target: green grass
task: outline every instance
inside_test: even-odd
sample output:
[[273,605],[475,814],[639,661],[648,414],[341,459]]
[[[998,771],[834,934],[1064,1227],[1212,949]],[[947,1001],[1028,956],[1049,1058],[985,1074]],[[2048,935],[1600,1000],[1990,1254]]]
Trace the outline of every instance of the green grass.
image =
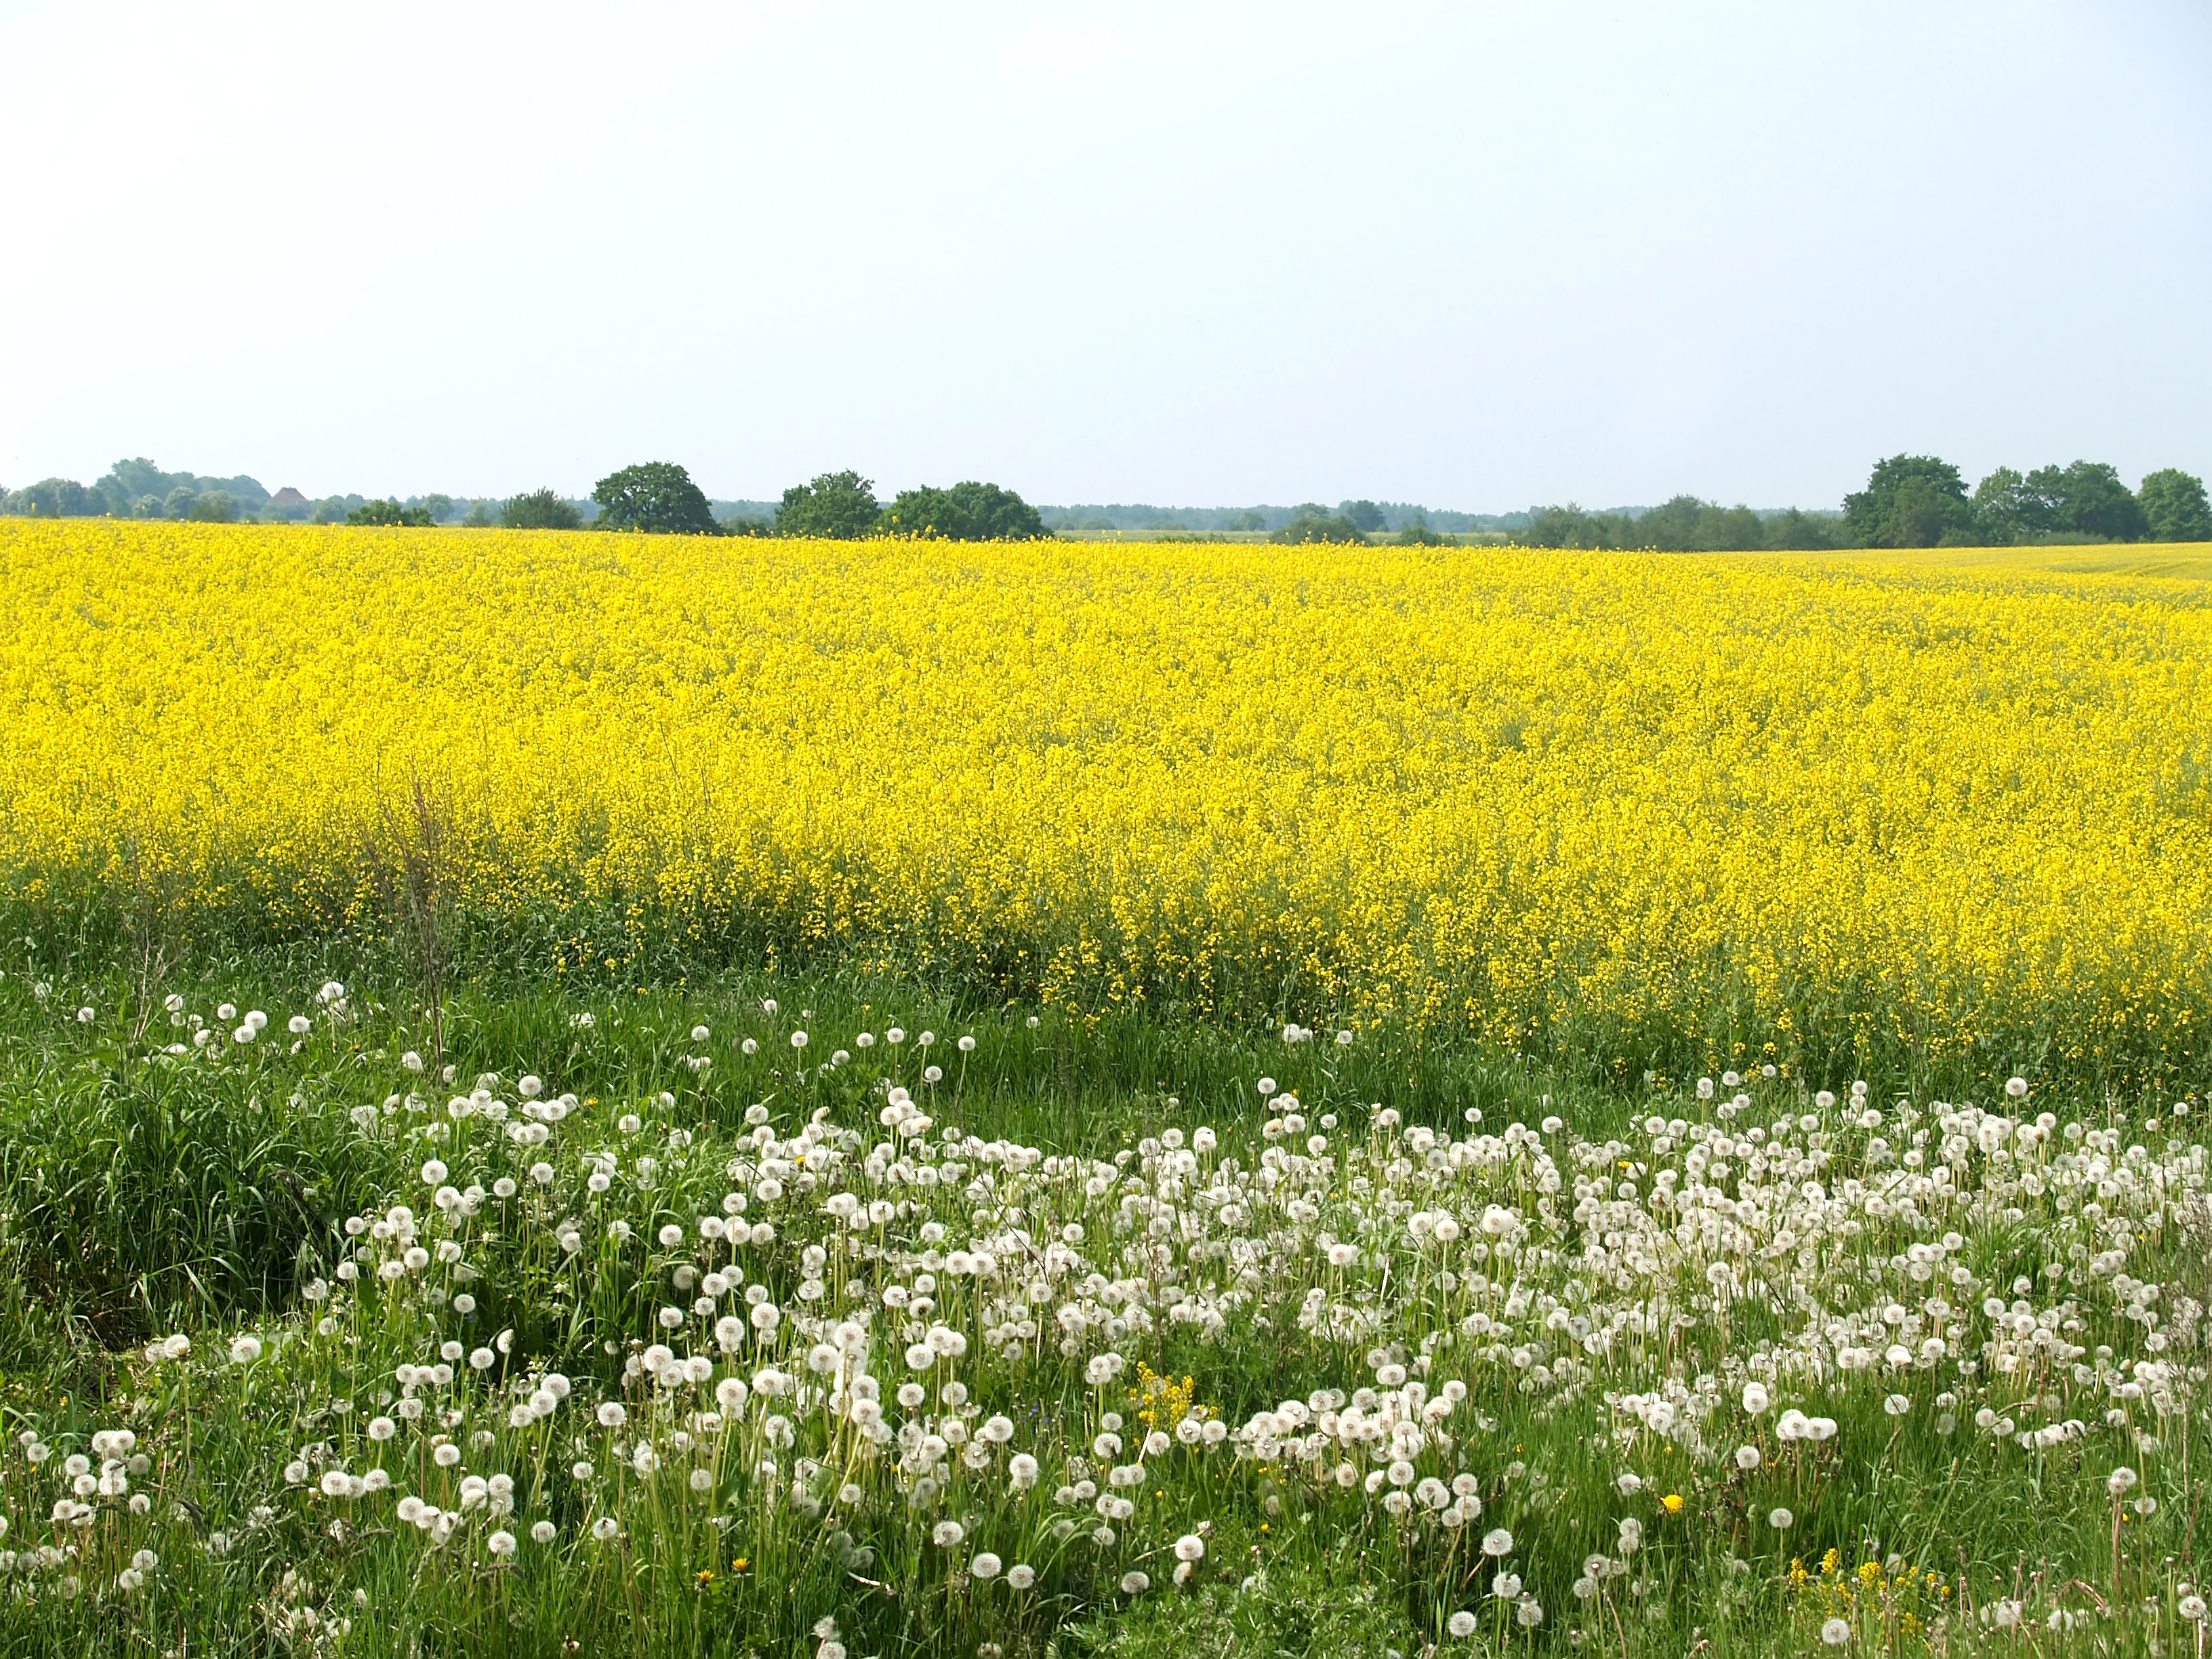
[[[2083,1437],[2031,1454],[1971,1430],[1940,1431],[1935,1374],[1794,1389],[1808,1411],[1828,1410],[1832,1442],[1791,1449],[1747,1475],[1724,1453],[1765,1433],[1716,1411],[1708,1443],[1614,1434],[1603,1394],[1673,1379],[1692,1390],[1715,1358],[1787,1341],[1802,1311],[1748,1293],[1725,1311],[1697,1310],[1694,1285],[1668,1304],[1692,1324],[1623,1336],[1581,1388],[1530,1389],[1526,1372],[1449,1334],[1464,1289],[1415,1293],[1419,1255],[1376,1233],[1380,1279],[1346,1274],[1343,1300],[1407,1364],[1421,1319],[1443,1332],[1430,1381],[1470,1379],[1460,1419],[1484,1509],[1457,1534],[1405,1524],[1280,1458],[1170,1453],[1111,1547],[1052,1539],[1041,1504],[1007,1498],[1002,1476],[957,1490],[969,1534],[957,1554],[927,1542],[933,1510],[878,1468],[849,1522],[793,1508],[775,1480],[718,1474],[714,1504],[699,1510],[628,1473],[580,1413],[551,1442],[507,1431],[488,1394],[452,1395],[493,1438],[467,1462],[525,1471],[520,1522],[544,1516],[561,1540],[505,1565],[483,1553],[481,1519],[442,1551],[370,1500],[327,1499],[283,1475],[286,1463],[315,1447],[357,1473],[384,1455],[362,1435],[393,1382],[443,1338],[514,1333],[482,1388],[556,1368],[641,1421],[658,1408],[628,1364],[695,1246],[659,1250],[650,1234],[692,1226],[763,1116],[789,1137],[817,1115],[861,1139],[890,1136],[876,1121],[887,1070],[931,1101],[934,1141],[950,1127],[1053,1154],[1109,1159],[1164,1127],[1206,1123],[1248,1171],[1270,1109],[1263,1076],[1341,1119],[1340,1227],[1378,1201],[1368,1178],[1422,1191],[1379,1151],[1416,1126],[1469,1137],[1558,1115],[1612,1164],[1653,1161],[1647,1114],[1696,1118],[1682,1091],[1620,1093],[1460,1047],[1392,1040],[1286,1046],[1277,1030],[1234,1030],[1140,1013],[1091,1022],[836,973],[581,990],[514,976],[455,986],[441,1012],[453,1090],[385,1112],[434,1027],[391,957],[289,950],[191,959],[148,991],[266,1011],[259,1042],[156,1058],[149,1045],[183,1036],[143,1011],[121,957],[52,941],[0,958],[0,1507],[12,1528],[0,1547],[76,1549],[64,1562],[0,1576],[0,1646],[9,1652],[813,1653],[820,1618],[858,1655],[1411,1655],[1501,1650],[1765,1654],[1816,1650],[1843,1574],[1868,1559],[1941,1576],[1942,1651],[2194,1652],[2179,1586],[2199,1581],[2202,1334],[2176,1339],[2182,1409],[2111,1429],[2068,1391],[2063,1412],[2091,1425]],[[436,1103],[484,1076],[509,1100],[526,1069],[579,1101],[562,1170],[587,1149],[667,1145],[650,1186],[617,1188],[573,1256],[550,1222],[592,1201],[562,1187],[531,1210],[528,1183],[452,1231],[478,1307],[459,1318],[443,1303],[343,1287],[317,1303],[348,1241],[343,1222],[403,1198],[434,1229],[426,1153],[463,1169],[521,1167],[478,1121],[441,1121]],[[1212,1340],[1163,1316],[1116,1342],[1131,1369],[1110,1390],[1037,1341],[1020,1364],[962,1369],[981,1413],[1005,1412],[1056,1484],[1144,1359],[1232,1425],[1318,1387],[1374,1383],[1364,1341],[1233,1317]],[[1978,1288],[2027,1277],[2038,1298],[2079,1300],[2088,1338],[2142,1334],[2051,1231],[1998,1218],[1964,1230],[1963,1261]],[[2212,1301],[2201,1234],[2202,1155],[2143,1126],[2154,1104],[2047,1103],[2061,1116],[2148,1141],[2198,1176],[2125,1272],[2161,1285],[2166,1329],[2183,1299]],[[149,1461],[133,1488],[152,1500],[134,1516],[118,1496],[82,1534],[49,1521],[55,1468],[96,1431],[129,1425]],[[992,1201],[909,1187],[890,1255],[836,1257],[840,1275],[871,1286],[913,1280],[925,1214],[959,1228]],[[822,1234],[818,1205],[759,1200],[775,1244],[745,1256],[750,1279],[795,1312],[802,1245]],[[959,1569],[985,1546],[1036,1559],[1033,1590]],[[1860,1606],[1852,1642],[1923,1652],[1925,1637]],[[981,1294],[940,1268],[946,1320],[979,1340]],[[2156,1512],[2116,1520],[2106,1474],[2132,1466]],[[1850,1080],[1776,1078],[1753,1115],[1809,1110],[1806,1090]],[[1510,1565],[1545,1611],[1532,1629],[1487,1594]],[[617,1549],[581,1536],[619,1488],[627,1531]],[[1170,1584],[1176,1536],[1202,1534],[1206,1553],[1188,1587]],[[819,1070],[831,1047],[901,1023],[909,1035]],[[139,1350],[173,1330],[193,1337],[189,1360],[149,1364]],[[1234,1282],[1231,1262],[1164,1258],[1160,1272]],[[1627,1569],[1582,1600],[1585,1557],[1604,1553]],[[112,1588],[134,1549],[161,1558],[148,1586]],[[1030,1207],[992,1227],[1047,1228],[1045,1189],[1022,1189]],[[1103,1261],[1112,1196],[1091,1201],[1090,1259]],[[1472,1547],[1486,1528],[1511,1530],[1508,1562],[1488,1565]],[[253,1330],[270,1346],[239,1366],[223,1357],[232,1334]],[[349,986],[349,1020],[313,1001],[326,977]],[[572,1483],[561,1468],[587,1438],[600,1473]],[[896,1340],[878,1340],[885,1390],[902,1375]],[[2027,1424],[2021,1389],[1975,1381]],[[308,1011],[317,1024],[296,1054],[283,1020]],[[395,1474],[395,1488],[428,1491],[428,1462]],[[1516,1341],[1577,1352],[1516,1318]],[[2017,1597],[2021,1632],[1979,1613]],[[920,1084],[919,1032],[946,1075]],[[1569,1269],[1529,1267],[1529,1282],[1565,1288]],[[1645,1527],[1640,1550],[1619,1548],[1626,1516]],[[1882,1412],[1884,1389],[1912,1395],[1911,1413]],[[1785,1501],[1796,1518],[1785,1535],[1764,1522]],[[635,1218],[627,1242],[604,1233],[609,1215]],[[1863,1152],[1866,1136],[1839,1132],[1838,1158]],[[1476,1613],[1472,1637],[1452,1638],[1455,1612]],[[1125,1595],[1121,1574],[1147,1571],[1152,1586]],[[1847,1306],[1849,1282],[1808,1287]]]

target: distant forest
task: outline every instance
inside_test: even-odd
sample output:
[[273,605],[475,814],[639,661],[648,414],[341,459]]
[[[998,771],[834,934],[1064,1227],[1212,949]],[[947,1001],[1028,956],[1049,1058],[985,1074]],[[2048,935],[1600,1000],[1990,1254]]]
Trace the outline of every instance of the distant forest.
[[0,493],[0,514],[40,517],[110,517],[210,522],[302,522],[684,530],[697,533],[854,536],[884,532],[962,538],[1108,534],[1264,537],[1276,542],[1435,544],[1475,540],[1559,548],[1685,550],[1787,550],[2212,540],[2212,515],[2203,480],[2175,468],[2150,472],[2131,490],[2112,465],[2081,460],[2025,472],[1999,466],[1969,490],[1958,467],[1934,457],[1899,455],[1876,464],[1865,487],[1832,509],[1757,509],[1680,495],[1656,507],[1589,510],[1571,502],[1504,514],[1479,514],[1370,500],[1231,507],[1163,507],[1135,503],[1030,507],[1012,491],[979,483],[905,491],[888,504],[875,500],[872,483],[854,471],[824,474],[773,501],[708,499],[680,465],[652,462],[614,474],[586,499],[544,489],[504,499],[439,493],[374,499],[355,494],[311,498],[289,487],[270,492],[254,478],[165,471],[143,457],[118,462],[90,486],[57,477]]

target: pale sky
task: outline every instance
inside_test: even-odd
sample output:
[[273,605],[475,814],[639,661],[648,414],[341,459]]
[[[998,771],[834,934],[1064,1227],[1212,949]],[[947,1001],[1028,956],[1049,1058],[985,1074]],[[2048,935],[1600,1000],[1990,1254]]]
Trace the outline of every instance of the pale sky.
[[678,459],[717,497],[769,497],[817,471],[857,466],[883,490],[982,477],[1040,501],[1206,505],[1369,496],[1470,510],[1656,501],[1679,490],[1761,506],[1834,504],[1884,453],[1935,452],[1968,472],[2076,459],[2212,472],[2212,6],[2187,3],[1613,4],[881,4],[57,3],[0,1],[0,484],[99,474],[122,455],[308,492],[504,494],[547,483],[574,495],[629,461]]

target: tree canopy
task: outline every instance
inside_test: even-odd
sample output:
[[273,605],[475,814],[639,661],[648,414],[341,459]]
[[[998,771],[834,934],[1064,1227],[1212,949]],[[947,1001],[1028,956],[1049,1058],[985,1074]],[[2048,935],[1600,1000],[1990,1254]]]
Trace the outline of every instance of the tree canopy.
[[853,470],[818,475],[808,483],[786,489],[774,521],[774,531],[778,536],[853,539],[868,535],[877,526],[881,510],[874,496],[874,483]]
[[1393,544],[1405,546],[1430,546],[1448,544],[1448,538],[1434,531],[1429,524],[1425,513],[1416,510],[1391,539]]
[[9,492],[5,499],[5,509],[12,514],[42,517],[76,517],[98,515],[107,509],[100,496],[76,482],[53,477]]
[[2144,477],[2137,494],[2151,538],[2160,541],[2190,542],[2212,540],[2212,506],[2209,506],[2204,482],[2176,468],[2156,471]]
[[2148,527],[2141,504],[2110,465],[2078,460],[2065,468],[2045,467],[2029,475],[2026,484],[2047,504],[2052,529],[2118,541],[2140,539]]
[[501,507],[501,523],[507,528],[571,530],[580,527],[581,519],[579,510],[551,488],[543,488],[509,498]]
[[707,498],[682,465],[665,461],[633,465],[598,481],[592,495],[602,510],[594,527],[609,530],[661,533],[716,535],[721,532]]
[[890,533],[933,537],[956,540],[1009,540],[1041,538],[1049,535],[1036,511],[1015,493],[992,483],[968,480],[947,489],[926,487],[902,491],[881,516],[880,527]]
[[1302,506],[1290,521],[1272,532],[1269,541],[1280,544],[1365,544],[1366,538],[1352,516],[1346,514],[1328,514],[1315,503]]
[[344,521],[349,526],[428,527],[433,523],[428,510],[419,507],[410,507],[395,499],[373,499],[347,514]]
[[1972,540],[1972,510],[1957,466],[1936,458],[1899,454],[1877,463],[1865,489],[1845,496],[1844,525],[1854,544],[1867,547],[1929,547],[1949,541]]

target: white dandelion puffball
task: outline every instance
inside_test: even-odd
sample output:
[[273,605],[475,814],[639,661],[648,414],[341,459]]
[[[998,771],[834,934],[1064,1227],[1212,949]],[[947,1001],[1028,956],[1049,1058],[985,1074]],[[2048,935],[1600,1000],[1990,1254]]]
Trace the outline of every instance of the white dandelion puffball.
[[1033,1586],[1036,1581],[1036,1570],[1025,1564],[1018,1564],[1007,1571],[1006,1578],[1010,1586],[1018,1590],[1025,1590]]
[[1820,1628],[1821,1640],[1829,1646],[1841,1646],[1846,1644],[1850,1640],[1851,1630],[1847,1621],[1838,1616],[1826,1620]]
[[1770,1512],[1768,1518],[1770,1526],[1778,1531],[1785,1530],[1792,1525],[1795,1518],[1793,1514],[1788,1508],[1778,1507]]
[[1462,1610],[1453,1614],[1448,1622],[1447,1630],[1453,1638],[1463,1638],[1474,1635],[1478,1626],[1478,1622],[1474,1613]]
[[233,1364],[242,1366],[252,1364],[262,1356],[264,1350],[262,1344],[258,1339],[251,1335],[241,1335],[233,1341],[229,1348],[229,1357]]
[[1742,1396],[1743,1407],[1747,1413],[1754,1416],[1763,1413],[1771,1403],[1771,1398],[1765,1388],[1759,1382],[1754,1381],[1746,1384]]
[[1120,1582],[1120,1589],[1122,1595],[1133,1596],[1140,1595],[1149,1589],[1151,1582],[1148,1575],[1139,1569],[1126,1573]]
[[1499,1527],[1486,1533],[1483,1539],[1481,1547],[1484,1553],[1493,1558],[1502,1558],[1512,1552],[1514,1542],[1510,1531]]
[[1759,1448],[1746,1443],[1739,1448],[1735,1454],[1735,1461],[1740,1470],[1749,1472],[1759,1467],[1762,1458]]
[[795,1049],[804,1049],[808,1044],[810,1039],[807,1033],[802,1030],[793,1031],[790,1037],[790,1046]]
[[946,1521],[938,1523],[932,1534],[932,1541],[939,1547],[951,1548],[960,1543],[965,1535],[964,1528],[958,1522]]
[[999,1574],[1002,1564],[1000,1557],[991,1552],[980,1552],[972,1559],[969,1570],[973,1577],[981,1581],[991,1580]]
[[1194,1563],[1203,1559],[1205,1553],[1205,1543],[1196,1534],[1185,1534],[1177,1540],[1174,1547],[1174,1553],[1178,1560],[1188,1563]]

